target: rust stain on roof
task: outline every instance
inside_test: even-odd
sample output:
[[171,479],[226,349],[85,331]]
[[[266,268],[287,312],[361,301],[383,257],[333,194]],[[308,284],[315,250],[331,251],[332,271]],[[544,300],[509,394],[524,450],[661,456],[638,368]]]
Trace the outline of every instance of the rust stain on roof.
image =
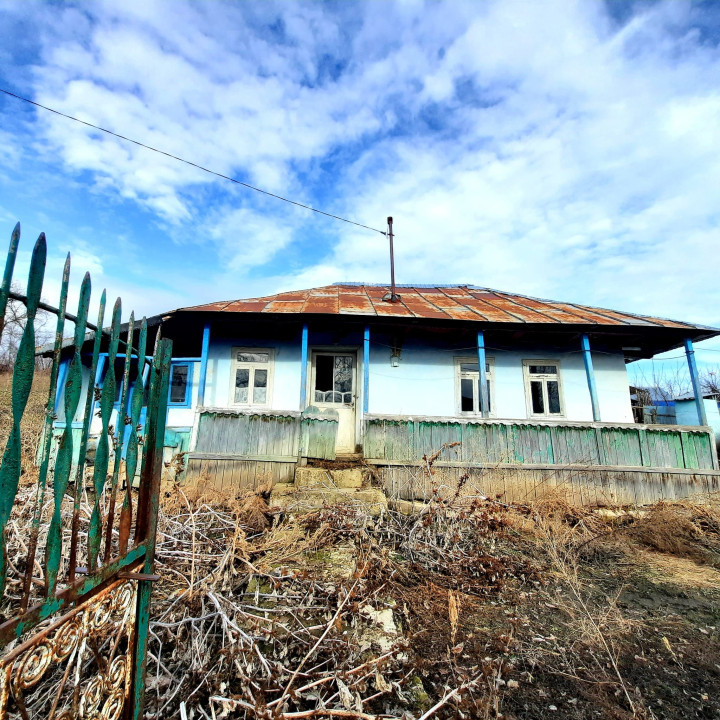
[[494,323],[632,326],[675,328],[715,329],[660,318],[650,317],[574,304],[528,297],[506,292],[471,286],[397,287],[400,302],[391,303],[382,299],[389,294],[389,286],[338,284],[303,290],[285,292],[270,296],[213,303],[180,309],[184,311],[242,313],[263,313],[344,315],[473,321]]

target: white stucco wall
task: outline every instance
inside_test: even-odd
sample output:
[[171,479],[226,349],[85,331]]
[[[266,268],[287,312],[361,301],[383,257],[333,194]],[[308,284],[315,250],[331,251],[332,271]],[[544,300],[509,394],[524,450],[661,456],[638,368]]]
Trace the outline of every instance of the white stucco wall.
[[[458,416],[454,358],[459,357],[475,358],[474,348],[458,350],[452,347],[413,341],[403,343],[400,364],[395,369],[390,362],[391,338],[376,334],[371,341],[369,413],[381,415]],[[578,352],[493,350],[488,342],[487,357],[494,360],[494,417],[509,419],[527,419],[528,413],[523,375],[523,359],[551,360],[560,362],[562,389],[566,420],[592,422],[592,411],[582,354]],[[231,356],[233,347],[271,348],[275,351],[269,408],[273,410],[299,411],[300,393],[301,353],[300,340],[272,343],[239,337],[235,339],[211,339],[208,360],[205,405],[225,407],[232,405]],[[602,421],[632,423],[633,419],[628,389],[628,379],[622,354],[593,353],[593,357]],[[310,357],[313,349],[356,349],[358,356],[357,379],[358,409],[362,408],[363,375],[362,340],[359,333],[340,337],[310,333]],[[171,428],[191,427],[195,423],[201,363],[193,362],[192,408],[169,408],[167,426]],[[100,429],[100,419],[94,414],[91,431],[96,434]],[[84,376],[82,406],[88,378]],[[308,376],[308,398],[312,397]],[[117,422],[114,412],[112,424]]]
[[[448,416],[458,416],[454,357],[475,357],[474,349],[458,350],[415,342],[404,342],[399,367],[393,368],[390,363],[390,339],[379,335],[371,342],[369,409],[370,414]],[[528,417],[523,374],[523,360],[531,359],[559,361],[566,420],[592,421],[592,410],[583,359],[581,352],[523,351],[516,352],[488,350],[487,357],[494,359],[494,417],[510,419],[524,419]],[[275,354],[270,410],[299,410],[301,349],[299,342],[268,343],[239,338],[235,340],[212,340],[209,351],[205,406],[231,406],[231,353],[233,347],[274,348]],[[595,353],[593,357],[602,421],[633,423],[625,364],[621,354]],[[339,351],[354,347],[358,353],[358,407],[362,407],[363,370],[361,340],[358,336],[343,338],[335,344]],[[311,335],[310,350],[333,347],[329,337]],[[308,398],[312,396],[308,379]],[[193,397],[198,397],[195,387]],[[193,378],[199,375],[199,367]]]
[[211,340],[209,351],[204,405],[225,407],[230,406],[232,385],[231,373],[232,347],[259,348],[270,348],[274,350],[274,362],[272,374],[272,386],[269,390],[270,394],[270,410],[298,410],[300,397],[300,380],[301,350],[300,343],[283,342],[270,344],[265,341],[255,341],[245,337],[232,340]]
[[[416,344],[407,344],[403,347],[401,361],[397,368],[390,367],[390,349],[377,346],[371,348],[369,412],[373,414],[394,414],[451,416],[458,415],[455,378],[455,357],[475,357],[473,350],[454,351],[450,348],[440,350]],[[581,352],[561,353],[556,351],[520,352],[488,350],[486,356],[494,361],[494,417],[509,419],[527,419],[528,412],[523,374],[523,360],[537,359],[559,361],[565,413],[565,418],[574,421],[593,421],[592,409],[583,360]],[[611,355],[597,353],[593,358],[602,422],[633,422],[625,363],[621,354]]]
[[[676,421],[678,425],[699,425],[696,402],[693,398],[692,400],[675,400]],[[717,402],[712,399],[703,399],[708,425],[713,428],[716,437],[720,437],[720,413]]]

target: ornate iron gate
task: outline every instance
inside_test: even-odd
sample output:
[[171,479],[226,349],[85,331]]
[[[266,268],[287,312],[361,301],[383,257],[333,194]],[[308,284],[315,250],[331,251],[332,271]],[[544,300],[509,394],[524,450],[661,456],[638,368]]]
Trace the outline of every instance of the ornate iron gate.
[[[156,333],[154,357],[147,357],[148,328],[144,319],[136,330],[133,313],[121,328],[121,301],[115,303],[109,329],[103,329],[105,293],[101,296],[97,326],[88,322],[91,288],[90,276],[86,274],[80,287],[77,315],[66,312],[70,270],[70,255],[65,264],[58,308],[41,302],[47,252],[45,235],[41,234],[33,249],[25,295],[11,290],[20,233],[19,223],[13,232],[0,291],[0,339],[9,300],[24,305],[27,318],[17,350],[12,378],[11,423],[0,467],[0,718],[111,719],[142,717],[149,611],[158,513],[170,361],[172,344]],[[38,468],[23,473],[23,420],[36,370],[34,321],[39,310],[57,317]],[[100,427],[92,472],[87,466],[86,457],[93,418]],[[74,325],[72,341],[63,340],[67,320]],[[62,429],[58,442],[53,441],[53,426]],[[139,491],[132,489],[140,463]],[[144,427],[139,424],[144,406],[148,408]]]

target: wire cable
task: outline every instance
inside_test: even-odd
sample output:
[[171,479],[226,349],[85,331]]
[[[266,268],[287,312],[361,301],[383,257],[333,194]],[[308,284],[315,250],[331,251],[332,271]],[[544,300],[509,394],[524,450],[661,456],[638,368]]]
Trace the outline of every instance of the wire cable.
[[112,136],[165,156],[254,191],[331,218],[387,236],[385,231],[318,209],[308,205],[259,188],[170,153],[125,136],[36,102],[0,87],[0,92],[4,94],[60,116],[100,131]]

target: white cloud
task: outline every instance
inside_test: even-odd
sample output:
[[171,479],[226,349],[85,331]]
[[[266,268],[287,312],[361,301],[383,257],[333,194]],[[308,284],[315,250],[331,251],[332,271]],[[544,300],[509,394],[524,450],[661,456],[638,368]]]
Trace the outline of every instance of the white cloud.
[[248,275],[253,268],[267,263],[292,241],[293,225],[288,221],[283,222],[248,209],[225,210],[216,223],[210,228],[209,233],[216,243],[223,269],[236,278]]
[[[720,181],[720,52],[702,33],[704,6],[673,2],[641,5],[622,27],[597,2],[506,0],[491,3],[237,4],[144,2],[59,8],[44,13],[42,56],[33,73],[37,100],[274,191],[314,204],[378,227],[390,213],[396,220],[398,281],[472,282],[531,294],[720,324],[720,291],[715,275],[719,218],[716,189]],[[99,192],[113,191],[140,204],[172,226],[178,243],[191,234],[210,253],[202,276],[182,279],[179,305],[322,283],[344,280],[384,281],[388,276],[385,238],[317,218],[338,237],[329,254],[321,245],[300,264],[286,262],[315,226],[303,215],[255,201],[249,193],[210,201],[205,189],[226,187],[201,171],[51,116],[41,115],[42,143],[75,172],[90,171]],[[158,302],[175,297],[169,290],[157,295]]]

